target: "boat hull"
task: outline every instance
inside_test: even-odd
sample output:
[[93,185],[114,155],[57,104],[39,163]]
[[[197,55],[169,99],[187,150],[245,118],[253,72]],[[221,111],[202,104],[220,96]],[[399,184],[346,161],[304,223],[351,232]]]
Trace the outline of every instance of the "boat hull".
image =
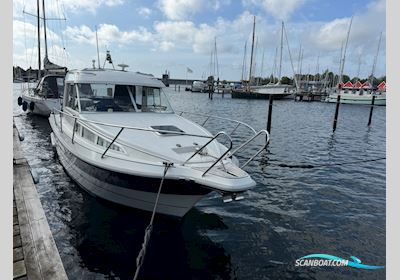
[[[345,94],[341,95],[340,103],[345,104],[354,104],[367,105],[371,105],[372,101],[372,95],[350,95],[348,94],[344,95]],[[386,96],[384,96],[376,95],[374,103],[374,105],[385,106],[386,106]],[[337,102],[337,95],[330,95],[326,98],[326,102],[335,103]]]
[[[101,168],[88,163],[80,159],[67,150],[57,138],[51,133],[52,143],[56,150],[59,159],[62,165],[70,177],[82,188],[93,195],[114,203],[146,211],[153,211],[154,206],[161,179],[162,178],[151,178],[121,173]],[[213,190],[206,188],[191,181],[181,180],[165,179],[163,185],[156,211],[158,213],[178,217],[182,217],[203,197]]]
[[[252,92],[251,90],[250,92],[244,91],[232,90],[231,92],[231,96],[232,98],[245,99],[269,99],[269,97],[271,94],[266,93]],[[273,98],[275,99],[281,99],[285,98],[291,94],[287,93],[284,93],[286,94],[272,94],[275,97]]]
[[49,117],[52,110],[55,109],[60,110],[61,108],[61,103],[59,99],[52,99],[48,98],[48,99],[38,97],[29,95],[29,94],[21,94],[22,102],[26,102],[27,104],[27,110],[32,113],[38,115],[46,117]]

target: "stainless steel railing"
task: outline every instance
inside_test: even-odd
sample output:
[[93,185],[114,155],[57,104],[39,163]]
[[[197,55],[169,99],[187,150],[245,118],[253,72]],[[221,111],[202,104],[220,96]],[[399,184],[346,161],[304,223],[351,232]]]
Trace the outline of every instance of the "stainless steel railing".
[[225,132],[221,131],[220,131],[211,139],[200,148],[182,164],[184,165],[188,162],[195,156],[205,149],[208,145],[221,135],[225,135],[228,139],[230,143],[230,145],[228,149],[206,170],[202,175],[203,176],[211,170],[216,164],[226,158],[224,157],[229,153],[232,148],[232,141],[230,137]]
[[[74,119],[73,131],[71,140],[74,144],[75,128],[77,124],[89,123],[112,127],[119,128],[119,131],[106,148],[101,157],[102,159],[118,138],[124,129],[139,130],[137,131],[155,132],[173,135],[191,136],[210,139],[210,140],[194,152],[182,165],[186,164],[193,158],[219,137],[224,135],[229,144],[229,146],[225,152],[214,161],[212,163],[202,175],[203,176],[209,172],[212,168],[220,162],[229,157],[231,157],[244,148],[255,139],[261,135],[266,135],[266,144],[263,146],[240,167],[243,168],[249,164],[257,156],[264,150],[269,141],[269,133],[265,130],[261,130],[257,132],[249,125],[245,123],[227,118],[219,117],[210,115],[206,121],[210,118],[214,118],[231,121],[236,123],[234,130],[229,134],[223,131],[221,131],[214,135],[205,135],[193,134],[182,132],[165,130],[144,128],[143,127],[125,126],[119,125],[96,121],[83,119],[79,117],[63,111],[54,108],[52,112],[55,124],[58,126],[55,116],[55,112],[60,113],[60,130],[62,133],[62,115],[65,115]],[[241,124],[249,129],[255,134],[247,140],[232,152],[231,152],[233,144],[230,136]],[[158,155],[148,152],[145,153],[155,157],[160,158]],[[202,115],[204,114],[191,113],[189,114]],[[185,114],[190,112],[181,112]]]
[[199,116],[206,117],[206,120],[202,123],[202,127],[203,126],[207,123],[209,119],[218,119],[228,121],[236,124],[235,128],[227,135],[231,136],[236,131],[238,127],[242,125],[243,126],[249,129],[253,134],[257,134],[256,130],[252,127],[246,123],[244,122],[233,119],[211,115],[206,114],[198,113],[183,111],[177,111],[181,117],[184,114],[195,115]]

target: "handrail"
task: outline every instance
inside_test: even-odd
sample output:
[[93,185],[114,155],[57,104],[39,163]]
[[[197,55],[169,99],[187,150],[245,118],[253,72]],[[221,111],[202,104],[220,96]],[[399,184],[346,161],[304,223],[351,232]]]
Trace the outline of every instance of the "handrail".
[[[184,165],[208,146],[212,142],[217,138],[222,135],[226,137],[229,142],[229,148],[217,159],[213,163],[202,175],[203,176],[209,172],[217,163],[226,158],[226,155],[231,151],[233,146],[231,137],[223,131],[218,132],[216,135],[205,135],[191,134],[183,132],[172,131],[156,129],[151,129],[138,127],[118,125],[112,124],[96,121],[83,119],[79,117],[63,111],[54,108],[52,113],[55,115],[55,111],[60,112],[60,119],[62,114],[64,114],[74,119],[74,128],[77,123],[86,123],[84,122],[119,128],[120,130],[107,147],[101,157],[103,158],[112,145],[117,139],[124,129],[128,129],[151,132],[168,133],[166,134],[178,135],[191,136],[211,139],[206,143],[186,160],[182,165]],[[243,168],[256,157],[265,147],[269,141],[269,133],[265,130],[260,130],[259,132],[255,132],[255,134],[231,153],[230,152],[229,157],[233,156],[236,152],[240,150],[261,134],[265,134],[267,137],[266,145],[264,146],[258,151],[244,164],[240,167]],[[253,131],[255,131],[253,128],[245,123],[236,120],[237,125],[231,133],[233,133],[241,124],[249,128]],[[230,119],[219,117],[216,118],[231,120]]]
[[221,135],[225,135],[228,139],[230,143],[230,145],[228,149],[209,167],[202,175],[203,176],[207,173],[220,161],[225,157],[225,155],[229,153],[232,148],[232,140],[229,135],[222,131],[220,131],[211,139],[199,149],[185,161],[182,165],[184,165],[191,159],[196,155],[198,154],[207,146],[218,137]]
[[[68,116],[73,118],[75,121],[78,120],[78,123],[85,123],[85,122],[114,127],[118,128],[120,129],[119,133],[115,136],[102,155],[102,159],[111,146],[117,139],[121,133],[123,129],[130,129],[142,131],[166,133],[176,135],[192,136],[202,138],[207,138],[211,139],[211,141],[207,141],[207,146],[210,142],[221,134],[225,134],[229,139],[231,143],[231,148],[230,146],[229,151],[232,147],[232,141],[228,135],[224,132],[220,132],[215,136],[192,134],[187,133],[183,132],[170,131],[166,130],[152,129],[142,128],[129,126],[125,126],[105,123],[96,121],[88,120],[83,119],[69,113],[53,108],[54,119],[55,119],[55,115],[54,111],[56,111],[60,113],[60,119],[62,114],[64,114]],[[212,167],[221,159],[219,159],[210,167]],[[160,156],[156,155],[150,153],[151,156],[155,156],[158,157]],[[228,153],[224,153],[221,157],[222,158]],[[207,172],[209,171],[208,169]],[[205,172],[203,175],[204,176]]]
[[242,144],[231,153],[231,156],[233,156],[236,152],[240,150],[247,145],[256,138],[261,135],[264,134],[266,135],[266,142],[264,146],[260,149],[241,166],[240,168],[244,168],[246,166],[252,161],[253,161],[255,157],[259,155],[265,148],[268,144],[270,139],[269,134],[267,130],[260,130],[260,131],[250,138],[245,142]]
[[204,126],[207,121],[211,118],[225,120],[233,122],[238,124],[236,128],[231,132],[230,137],[237,128],[238,126],[242,125],[246,127],[251,130],[254,134],[257,134],[256,130],[252,127],[246,123],[244,122],[233,119],[211,115],[206,114],[198,113],[183,111],[176,111],[181,113],[178,115],[182,116],[182,114],[189,114],[203,116],[203,117],[207,117],[206,121],[203,122],[202,126]]
[[75,119],[78,119],[79,121],[101,125],[118,128],[122,128],[135,130],[151,132],[156,132],[174,135],[178,135],[191,136],[202,138],[211,138],[214,136],[212,135],[206,135],[192,134],[183,132],[155,129],[144,128],[140,127],[128,126],[112,124],[101,122],[91,120],[83,119],[79,117],[59,110],[54,108],[54,110],[62,114],[64,114]]

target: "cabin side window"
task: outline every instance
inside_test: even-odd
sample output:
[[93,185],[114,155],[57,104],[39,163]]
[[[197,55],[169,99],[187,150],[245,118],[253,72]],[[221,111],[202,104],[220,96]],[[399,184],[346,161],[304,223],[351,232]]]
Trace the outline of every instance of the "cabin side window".
[[76,89],[74,84],[67,84],[67,89],[66,102],[66,106],[71,108],[72,109],[77,111],[79,110],[78,105],[77,94]]
[[138,86],[137,89],[136,100],[136,104],[139,109],[140,107],[142,112],[172,112],[172,108],[169,103],[167,98],[161,88],[141,86]]
[[92,142],[95,142],[95,134],[89,130],[84,127],[82,127],[82,137]]

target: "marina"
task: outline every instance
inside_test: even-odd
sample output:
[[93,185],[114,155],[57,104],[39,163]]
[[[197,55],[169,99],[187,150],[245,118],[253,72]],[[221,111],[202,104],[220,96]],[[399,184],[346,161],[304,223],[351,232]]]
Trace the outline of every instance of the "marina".
[[[385,160],[377,160],[385,157],[385,107],[375,107],[372,125],[367,127],[369,106],[341,105],[337,130],[333,133],[331,128],[335,105],[321,102],[301,103],[290,100],[274,100],[274,106],[271,140],[266,152],[262,153],[259,160],[249,164],[245,169],[256,180],[256,186],[248,192],[243,200],[224,203],[219,195],[211,193],[202,199],[180,221],[156,215],[153,232],[141,271],[142,277],[157,279],[219,278],[262,279],[267,275],[274,280],[285,274],[285,279],[312,279],[336,274],[332,271],[324,269],[314,270],[294,268],[293,260],[311,251],[322,251],[340,255],[344,251],[361,257],[371,263],[385,263]],[[16,101],[20,85],[14,84],[14,112],[16,125],[25,138],[21,144],[29,165],[39,178],[36,187],[63,263],[69,279],[88,279],[93,277],[117,279],[132,279],[135,272],[135,259],[140,249],[150,213],[123,207],[102,200],[81,189],[67,174],[54,154],[50,139],[51,128],[46,118],[23,113]],[[256,130],[266,128],[267,101],[233,99],[216,94],[212,101],[204,94],[175,91],[173,86],[165,90],[174,110],[233,117],[237,120],[253,124]],[[384,277],[385,270],[368,271],[348,270],[340,276],[344,279],[375,279]],[[222,129],[231,131],[223,120],[209,119],[205,125],[213,134]],[[266,139],[260,139],[240,156],[239,160],[251,156]],[[238,133],[232,137],[234,142],[246,139],[246,132]],[[198,117],[192,118],[201,124],[207,119]]]
[[[384,279],[387,275],[387,165],[386,106],[393,102],[386,98],[386,3],[382,0],[372,0],[351,5],[329,1],[321,5],[307,1],[286,5],[273,1],[190,1],[160,0],[150,5],[145,1],[93,1],[75,2],[37,0],[28,2],[13,1],[13,86],[12,92],[13,130],[13,280],[59,279],[177,280],[196,279],[319,279]],[[389,88],[396,82],[389,79]]]

